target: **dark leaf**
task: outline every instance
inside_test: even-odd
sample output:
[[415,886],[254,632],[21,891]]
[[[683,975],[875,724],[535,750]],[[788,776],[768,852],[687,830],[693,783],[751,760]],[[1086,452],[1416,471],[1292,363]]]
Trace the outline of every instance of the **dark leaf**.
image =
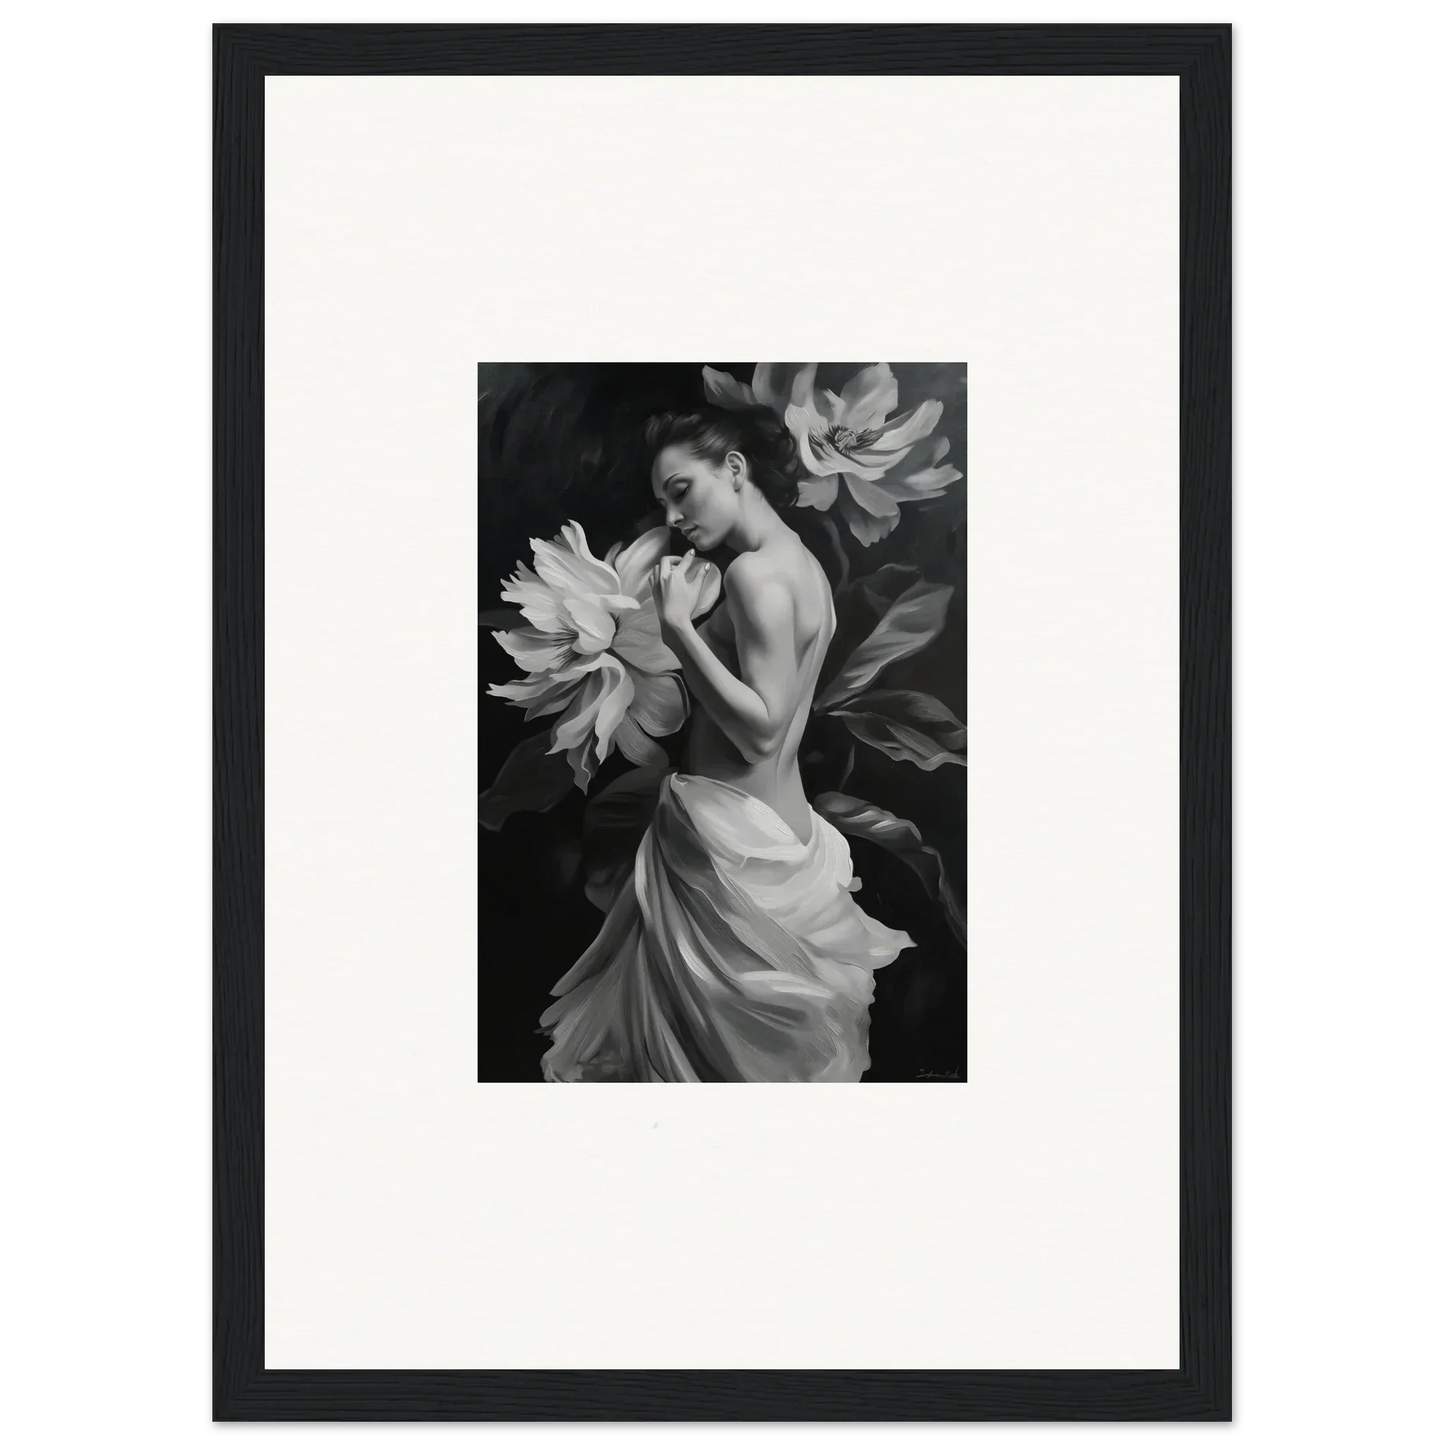
[[919,576],[918,567],[889,562],[856,583],[864,599],[875,615],[881,618],[888,609]]
[[573,784],[573,775],[565,753],[548,754],[551,743],[550,731],[526,739],[515,747],[504,763],[490,789],[479,796],[479,823],[492,831],[499,831],[508,817],[518,811],[545,811],[561,801]]
[[588,899],[605,912],[609,909],[620,885],[630,876],[639,845],[655,812],[665,767],[645,767],[627,772],[588,800],[583,819],[583,861]]
[[946,763],[964,764],[967,758],[958,752],[966,746],[966,731],[962,722],[942,702],[928,694],[909,690],[876,690],[862,694],[833,709],[833,714],[842,718],[854,737],[879,749],[895,760],[911,762],[929,772]]
[[493,609],[481,611],[479,615],[479,628],[504,631],[510,630],[522,626],[526,619],[518,608],[499,607]]
[[869,637],[856,649],[829,686],[815,703],[815,711],[832,711],[867,688],[886,666],[923,650],[942,630],[953,587],[919,581],[912,584],[889,608]]
[[936,850],[926,844],[915,825],[863,800],[836,792],[820,794],[813,802],[814,809],[844,834],[869,840],[887,849],[903,862],[920,878],[931,897],[940,902],[949,927],[958,941],[966,947],[966,922],[963,909]]

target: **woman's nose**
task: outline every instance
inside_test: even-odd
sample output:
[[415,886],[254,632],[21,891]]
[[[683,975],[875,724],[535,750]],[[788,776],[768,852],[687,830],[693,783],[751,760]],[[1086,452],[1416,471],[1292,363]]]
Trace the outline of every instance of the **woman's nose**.
[[681,523],[681,513],[675,506],[669,506],[666,511],[666,521],[668,526],[676,528]]

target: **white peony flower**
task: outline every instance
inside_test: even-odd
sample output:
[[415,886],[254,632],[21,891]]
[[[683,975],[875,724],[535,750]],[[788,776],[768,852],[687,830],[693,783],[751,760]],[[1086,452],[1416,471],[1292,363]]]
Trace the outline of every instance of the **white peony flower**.
[[950,443],[943,436],[918,445],[933,432],[942,413],[942,403],[932,398],[890,421],[887,415],[898,406],[898,386],[889,366],[881,363],[864,368],[837,393],[815,387],[817,363],[806,364],[789,377],[783,364],[757,364],[751,387],[709,367],[702,368],[707,399],[723,407],[766,406],[782,417],[796,440],[802,462],[810,475],[800,483],[798,504],[826,511],[836,506],[859,541],[868,546],[889,534],[899,524],[900,504],[937,496],[963,474],[943,461]]
[[[591,554],[582,527],[570,520],[553,541],[532,540],[535,571],[522,563],[503,587],[502,597],[520,608],[529,625],[492,635],[530,676],[519,682],[491,685],[489,692],[526,709],[527,718],[560,714],[553,728],[551,753],[566,751],[578,787],[585,790],[598,767],[614,746],[638,765],[660,763],[665,755],[653,739],[676,732],[686,717],[687,707],[674,654],[663,645],[647,576],[668,548],[668,528],[655,528],[624,548],[617,543],[600,562]],[[711,608],[720,593],[720,573],[711,563],[701,562],[708,572],[698,612]]]

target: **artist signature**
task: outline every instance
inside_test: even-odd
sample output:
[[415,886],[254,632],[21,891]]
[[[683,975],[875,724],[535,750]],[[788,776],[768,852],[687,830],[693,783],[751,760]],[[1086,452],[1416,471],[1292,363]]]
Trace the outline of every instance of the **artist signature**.
[[922,1070],[915,1077],[919,1080],[949,1080],[958,1081],[960,1077],[960,1067],[956,1067],[947,1071]]

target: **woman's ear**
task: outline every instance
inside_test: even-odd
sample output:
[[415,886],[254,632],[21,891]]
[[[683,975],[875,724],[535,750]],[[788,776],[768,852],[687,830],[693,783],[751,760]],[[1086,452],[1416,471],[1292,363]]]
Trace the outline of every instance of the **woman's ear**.
[[746,478],[747,463],[745,458],[739,451],[730,451],[725,458],[725,463],[731,474],[731,483],[735,491],[739,491],[742,483]]

